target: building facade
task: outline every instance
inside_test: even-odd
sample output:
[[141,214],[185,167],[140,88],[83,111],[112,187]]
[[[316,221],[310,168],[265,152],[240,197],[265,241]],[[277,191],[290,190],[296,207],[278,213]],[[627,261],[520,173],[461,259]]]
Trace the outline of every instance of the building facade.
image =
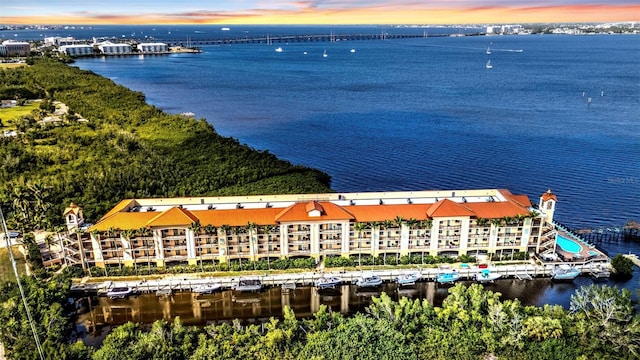
[[167,44],[163,43],[141,43],[137,45],[137,50],[141,53],[146,54],[150,53],[151,54],[165,53],[169,52],[169,48]]
[[87,56],[94,55],[94,47],[91,45],[84,45],[80,44],[78,45],[68,45],[60,46],[59,49],[60,52],[70,56]]
[[[465,254],[474,256],[496,253],[507,254],[516,252],[549,253],[555,250],[554,214],[557,197],[549,191],[542,195],[534,207],[526,195],[513,195],[507,189],[484,190],[348,193],[147,199],[128,199],[122,201],[79,237],[69,236],[69,253],[82,253],[83,262],[90,266],[149,264],[164,266],[171,263],[195,264],[201,261],[221,262],[299,257],[313,257],[320,259],[330,256],[350,257],[368,255],[374,256],[435,255],[459,256]],[[74,224],[68,221],[78,221],[79,209],[73,205],[64,213],[73,234]]]
[[3,42],[0,46],[0,56],[6,57],[15,56],[28,56],[31,51],[31,45],[27,42],[19,42],[8,40]]
[[131,54],[132,50],[131,45],[127,44],[118,44],[107,41],[96,44],[101,53],[105,55],[120,55]]

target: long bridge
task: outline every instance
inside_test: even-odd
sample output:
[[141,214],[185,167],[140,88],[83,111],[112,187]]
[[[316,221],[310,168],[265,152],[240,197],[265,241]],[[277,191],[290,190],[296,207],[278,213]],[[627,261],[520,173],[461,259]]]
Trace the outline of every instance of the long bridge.
[[[315,34],[293,35],[276,35],[272,36],[268,35],[237,37],[203,39],[199,39],[184,41],[175,41],[177,40],[165,41],[171,45],[193,46],[208,45],[252,44],[298,43],[305,42],[334,42],[343,41],[376,40],[407,39],[416,38],[439,37],[473,36],[484,35],[483,33],[465,34],[429,34],[425,33],[421,34],[416,33],[408,34],[369,33],[367,34]],[[161,41],[161,39],[155,39]]]

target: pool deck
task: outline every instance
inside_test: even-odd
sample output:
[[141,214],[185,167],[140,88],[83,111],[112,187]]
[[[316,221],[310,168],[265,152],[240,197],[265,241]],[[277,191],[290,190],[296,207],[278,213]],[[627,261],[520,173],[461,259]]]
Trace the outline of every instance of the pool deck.
[[562,260],[569,262],[578,261],[582,262],[592,260],[606,260],[608,259],[607,255],[603,253],[592,244],[590,244],[580,239],[575,235],[561,228],[556,228],[559,235],[569,240],[577,243],[581,246],[581,250],[577,253],[570,252],[563,250],[560,246],[556,246],[556,252]]

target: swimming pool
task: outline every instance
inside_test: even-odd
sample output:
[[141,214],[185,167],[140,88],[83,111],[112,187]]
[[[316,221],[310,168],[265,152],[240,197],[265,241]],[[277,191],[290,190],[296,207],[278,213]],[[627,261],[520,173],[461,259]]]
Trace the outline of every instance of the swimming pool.
[[579,254],[582,249],[582,248],[579,244],[572,240],[568,239],[564,237],[559,234],[556,235],[556,239],[557,245],[561,247],[560,248],[566,252],[577,254],[578,252]]

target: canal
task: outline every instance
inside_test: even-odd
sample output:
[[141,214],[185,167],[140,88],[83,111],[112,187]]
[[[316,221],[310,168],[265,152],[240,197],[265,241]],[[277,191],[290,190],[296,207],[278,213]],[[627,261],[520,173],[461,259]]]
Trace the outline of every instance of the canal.
[[[159,319],[170,321],[179,316],[184,324],[200,326],[232,321],[237,318],[246,323],[263,323],[271,317],[281,317],[285,306],[291,307],[299,318],[311,317],[321,305],[326,305],[333,311],[347,315],[365,311],[372,298],[385,292],[394,300],[404,297],[415,299],[425,299],[434,306],[440,306],[448,294],[449,286],[438,285],[434,282],[420,282],[411,287],[401,288],[392,283],[386,283],[374,290],[362,290],[353,285],[343,285],[334,289],[319,290],[310,286],[298,287],[294,289],[283,289],[279,287],[266,288],[259,293],[238,293],[231,290],[220,291],[209,295],[199,295],[189,292],[177,292],[165,297],[157,297],[155,293],[143,294],[123,299],[111,299],[101,296],[84,297],[76,299],[79,314],[76,324],[78,335],[88,345],[99,346],[112,328],[130,322],[149,324]],[[524,305],[558,304],[568,308],[571,296],[578,287],[594,283],[611,285],[623,288],[637,288],[637,274],[632,279],[621,281],[611,279],[597,280],[587,276],[580,276],[572,282],[554,282],[547,278],[537,278],[532,280],[500,279],[494,283],[483,285],[487,290],[502,293],[502,299],[518,299]],[[474,281],[459,281],[463,284],[470,285]]]

